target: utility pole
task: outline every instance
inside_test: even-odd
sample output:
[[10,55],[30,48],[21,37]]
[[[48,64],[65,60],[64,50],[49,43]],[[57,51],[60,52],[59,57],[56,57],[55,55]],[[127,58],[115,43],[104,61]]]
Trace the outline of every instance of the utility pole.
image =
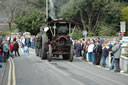
[[46,21],[47,23],[48,15],[48,0],[46,0]]

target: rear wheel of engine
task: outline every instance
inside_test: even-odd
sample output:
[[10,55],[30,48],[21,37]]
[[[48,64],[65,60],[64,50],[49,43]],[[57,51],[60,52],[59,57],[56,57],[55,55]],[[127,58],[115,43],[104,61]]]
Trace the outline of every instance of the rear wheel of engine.
[[50,44],[48,47],[48,61],[51,62],[52,58],[52,46]]
[[69,61],[72,62],[73,60],[73,46],[71,46],[70,51]]

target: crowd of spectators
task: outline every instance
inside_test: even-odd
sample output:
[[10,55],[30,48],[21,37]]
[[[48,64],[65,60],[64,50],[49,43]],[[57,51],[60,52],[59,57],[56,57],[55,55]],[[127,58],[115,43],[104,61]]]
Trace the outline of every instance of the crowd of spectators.
[[21,51],[22,51],[28,55],[29,55],[29,47],[33,49],[35,48],[35,36],[28,37],[22,36],[14,37],[16,36],[12,37],[8,36],[3,38],[3,37],[0,36],[0,61],[6,62],[9,57],[15,58],[14,57],[20,56],[19,49],[21,46]]
[[112,44],[112,43],[99,38],[95,39],[90,39],[86,41],[83,39],[79,40],[75,40],[74,43],[74,55],[78,57],[81,56],[83,57],[83,59],[94,64],[95,65],[101,65],[102,67],[106,67],[106,59],[109,55],[110,54],[112,58],[111,59],[111,64],[109,68],[111,71],[112,69],[116,72],[119,72],[120,70],[119,64],[120,62],[121,49],[121,45],[119,40],[116,40],[114,44]]

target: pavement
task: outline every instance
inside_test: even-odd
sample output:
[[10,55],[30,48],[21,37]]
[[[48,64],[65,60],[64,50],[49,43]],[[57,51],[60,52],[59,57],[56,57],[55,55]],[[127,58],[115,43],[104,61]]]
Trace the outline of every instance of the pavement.
[[[77,57],[74,57],[74,61],[72,62],[70,62],[66,60],[62,60],[62,58],[53,58],[52,62],[48,62],[47,60],[41,60],[40,57],[35,56],[35,51],[32,49],[30,49],[30,54],[29,56],[25,55],[21,52],[20,51],[21,56],[19,57],[15,57],[14,59],[10,59],[9,62],[10,67],[12,65],[12,69],[10,70],[10,68],[8,70],[9,73],[5,79],[5,81],[8,77],[8,81],[7,81],[2,85],[7,85],[7,83],[11,85],[128,85],[128,76],[106,70],[92,64],[89,64],[89,63],[82,60]],[[9,77],[10,73],[12,73],[11,77],[10,75]],[[11,70],[13,71],[11,72],[10,72]],[[11,61],[11,65],[10,63]]]
[[3,85],[4,78],[7,67],[8,64],[6,63],[0,62],[0,65],[2,65],[2,67],[0,67],[0,85]]

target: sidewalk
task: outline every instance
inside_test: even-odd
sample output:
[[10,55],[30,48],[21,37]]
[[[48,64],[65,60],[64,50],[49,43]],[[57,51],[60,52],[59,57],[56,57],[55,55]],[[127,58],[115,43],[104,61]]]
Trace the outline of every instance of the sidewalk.
[[2,84],[5,73],[6,67],[6,63],[0,62],[0,63],[2,66],[0,69],[0,85]]

